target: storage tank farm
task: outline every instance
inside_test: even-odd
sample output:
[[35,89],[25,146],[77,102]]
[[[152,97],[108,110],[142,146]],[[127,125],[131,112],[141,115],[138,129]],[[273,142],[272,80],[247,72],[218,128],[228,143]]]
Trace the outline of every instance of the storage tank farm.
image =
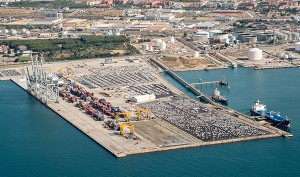
[[256,60],[260,60],[264,59],[262,57],[262,50],[258,48],[253,48],[249,50],[248,53],[248,58],[249,60],[253,60],[258,61]]

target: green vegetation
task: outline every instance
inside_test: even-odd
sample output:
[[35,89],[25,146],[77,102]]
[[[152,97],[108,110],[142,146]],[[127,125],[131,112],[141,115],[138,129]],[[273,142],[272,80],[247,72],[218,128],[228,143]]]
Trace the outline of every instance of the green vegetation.
[[14,7],[46,7],[50,9],[56,9],[65,7],[74,8],[89,8],[91,7],[83,4],[75,4],[74,1],[64,0],[56,0],[54,1],[29,1],[11,2],[10,1],[9,6]]
[[112,52],[112,50],[119,50],[124,51],[124,55],[129,55],[138,54],[139,52],[136,48],[129,44],[128,45],[129,39],[123,36],[84,36],[80,38],[55,39],[49,39],[27,40],[20,40],[4,41],[0,42],[2,44],[9,45],[10,48],[14,48],[16,50],[19,45],[25,45],[30,50],[34,52],[39,52],[43,53],[45,58],[49,61],[62,60],[69,60],[87,58],[96,58],[117,56],[121,54]]

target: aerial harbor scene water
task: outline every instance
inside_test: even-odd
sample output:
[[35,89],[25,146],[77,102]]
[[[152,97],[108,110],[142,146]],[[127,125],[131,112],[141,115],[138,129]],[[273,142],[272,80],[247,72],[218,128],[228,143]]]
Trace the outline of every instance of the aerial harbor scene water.
[[0,1],[0,143],[0,176],[8,177],[23,176],[68,176],[203,176],[207,177],[222,176],[273,176],[300,176],[300,124],[299,116],[300,98],[300,69],[300,39],[299,22],[300,3],[296,1],[120,1],[102,1],[88,0],[75,2],[66,0],[40,1]]

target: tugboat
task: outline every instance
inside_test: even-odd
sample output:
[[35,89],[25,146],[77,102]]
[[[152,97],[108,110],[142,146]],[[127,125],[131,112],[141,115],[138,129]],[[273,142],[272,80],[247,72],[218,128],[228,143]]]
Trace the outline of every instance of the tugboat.
[[216,102],[219,102],[223,104],[227,104],[228,102],[228,100],[224,97],[220,95],[220,91],[217,90],[217,87],[214,91],[213,95],[212,96],[212,100]]
[[261,116],[264,118],[266,118],[266,121],[271,123],[273,126],[290,127],[290,121],[287,117],[281,116],[279,112],[269,111],[267,109],[266,105],[260,104],[260,102],[258,99],[254,104],[250,110],[251,114],[251,116]]
[[225,77],[222,77],[224,78],[220,80],[219,85],[224,86],[228,86],[229,85],[227,81],[226,82]]

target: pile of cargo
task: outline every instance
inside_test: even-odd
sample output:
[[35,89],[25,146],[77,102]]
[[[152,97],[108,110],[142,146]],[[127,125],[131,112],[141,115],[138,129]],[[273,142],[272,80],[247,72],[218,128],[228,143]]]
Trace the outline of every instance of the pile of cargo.
[[[102,121],[104,120],[104,115],[111,116],[109,117],[115,118],[116,114],[121,111],[118,107],[112,106],[112,104],[104,99],[104,98],[99,99],[93,95],[95,94],[87,91],[82,87],[76,84],[72,86],[67,86],[63,88],[63,89],[59,91],[59,95],[64,98],[62,100],[66,100],[71,103],[76,103],[76,106],[87,113],[92,116],[95,120]],[[80,101],[76,100],[80,98]]]

